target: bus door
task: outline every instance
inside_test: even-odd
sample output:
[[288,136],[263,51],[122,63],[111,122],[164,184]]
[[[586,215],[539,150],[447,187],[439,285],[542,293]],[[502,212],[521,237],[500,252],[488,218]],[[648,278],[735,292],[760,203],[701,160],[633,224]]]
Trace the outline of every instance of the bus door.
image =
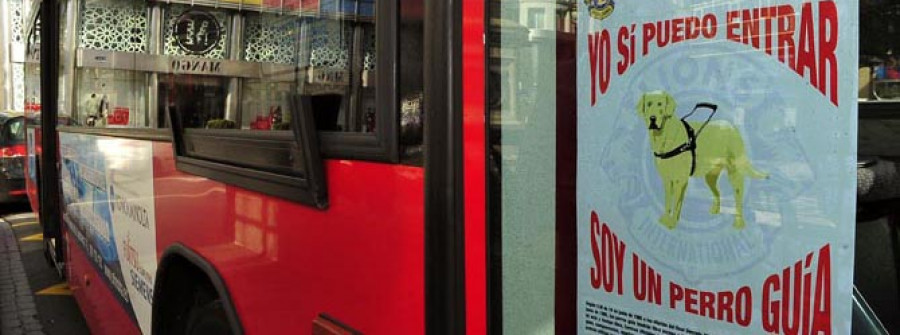
[[[64,66],[64,62],[59,61],[58,45],[40,42],[50,40],[59,41],[56,34],[61,13],[65,13],[65,4],[45,5],[39,2],[23,2],[23,11],[28,14],[22,16],[25,60],[23,93],[26,128],[26,153],[28,157],[26,164],[26,189],[32,209],[36,212],[43,229],[44,244],[48,260],[62,262],[63,245],[60,241],[62,235],[60,227],[58,173],[56,166],[58,162],[56,128],[60,124],[65,124],[69,120],[66,114],[56,113],[60,106],[55,103],[67,100],[56,98],[64,94],[65,90],[60,87],[60,82],[66,80],[57,76],[61,71],[49,71],[50,68],[58,69]],[[54,20],[41,20],[45,17],[52,17]],[[42,104],[46,101],[53,101],[53,104]],[[64,269],[57,267],[61,274]]]

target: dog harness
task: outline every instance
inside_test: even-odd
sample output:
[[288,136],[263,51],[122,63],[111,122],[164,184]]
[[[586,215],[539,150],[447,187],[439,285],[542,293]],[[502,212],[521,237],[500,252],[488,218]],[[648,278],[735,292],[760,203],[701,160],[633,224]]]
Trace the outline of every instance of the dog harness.
[[654,152],[654,156],[661,159],[669,159],[680,155],[686,152],[691,152],[691,165],[690,176],[694,175],[696,167],[696,141],[697,135],[692,127],[683,119],[680,120],[684,124],[688,137],[688,141],[672,150],[664,153],[658,153]]
[[[691,156],[691,165],[690,176],[694,175],[696,168],[696,156],[697,138],[702,131],[710,121],[717,111],[717,105],[709,103],[698,103],[690,113],[680,119],[684,126],[688,137],[687,142],[670,151],[662,153],[654,152],[654,156],[661,159],[669,159],[680,155],[686,152],[690,152]],[[711,109],[712,111],[699,130],[695,131],[686,120],[688,117],[692,116],[697,109],[702,107]]]

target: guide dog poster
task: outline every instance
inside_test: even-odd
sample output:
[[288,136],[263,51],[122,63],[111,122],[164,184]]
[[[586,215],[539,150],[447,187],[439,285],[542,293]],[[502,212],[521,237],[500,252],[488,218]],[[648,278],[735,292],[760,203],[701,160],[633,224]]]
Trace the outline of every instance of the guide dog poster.
[[858,61],[858,3],[851,1],[696,1],[578,0],[578,160],[577,164],[578,326],[581,334],[733,334],[737,333],[820,334],[850,334],[855,216]]

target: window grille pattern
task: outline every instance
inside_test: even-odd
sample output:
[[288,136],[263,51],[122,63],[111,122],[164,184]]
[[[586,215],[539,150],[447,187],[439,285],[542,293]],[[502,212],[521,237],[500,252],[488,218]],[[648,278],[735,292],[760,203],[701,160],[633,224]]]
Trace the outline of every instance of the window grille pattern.
[[345,70],[349,69],[351,32],[351,28],[338,21],[322,19],[324,20],[315,20],[310,22],[310,65],[314,67],[319,67]]
[[25,93],[25,81],[24,64],[18,63],[12,63],[13,86],[13,90],[14,94],[13,99],[13,109],[17,111],[24,111]]
[[269,14],[250,15],[246,20],[245,45],[244,56],[246,61],[286,64],[296,64],[297,60],[296,42],[299,35],[299,19]]
[[8,8],[12,19],[11,42],[24,43],[24,38],[23,34],[24,28],[24,9],[23,4],[21,0],[9,0],[8,3]]
[[148,40],[148,22],[146,6],[143,1],[103,1],[86,4],[82,14],[82,23],[79,42],[79,47],[88,49],[140,53],[147,52]]
[[365,45],[364,52],[364,70],[370,71],[374,71],[376,66],[376,31],[374,26],[366,26],[365,29],[364,41]]

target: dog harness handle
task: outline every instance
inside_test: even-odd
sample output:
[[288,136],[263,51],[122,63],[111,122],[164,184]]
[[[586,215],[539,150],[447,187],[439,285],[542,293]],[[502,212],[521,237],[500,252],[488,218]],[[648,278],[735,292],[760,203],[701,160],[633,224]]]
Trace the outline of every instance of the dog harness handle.
[[[696,140],[699,135],[711,120],[716,113],[718,108],[716,104],[706,102],[702,102],[695,105],[694,109],[689,113],[680,119],[684,126],[688,137],[688,141],[680,146],[670,151],[662,153],[658,153],[654,152],[654,156],[661,159],[669,159],[690,151],[692,160],[690,173],[690,177],[694,175],[696,167]],[[686,119],[694,114],[699,108],[706,108],[712,111],[699,130],[695,132],[693,128],[689,124]]]

